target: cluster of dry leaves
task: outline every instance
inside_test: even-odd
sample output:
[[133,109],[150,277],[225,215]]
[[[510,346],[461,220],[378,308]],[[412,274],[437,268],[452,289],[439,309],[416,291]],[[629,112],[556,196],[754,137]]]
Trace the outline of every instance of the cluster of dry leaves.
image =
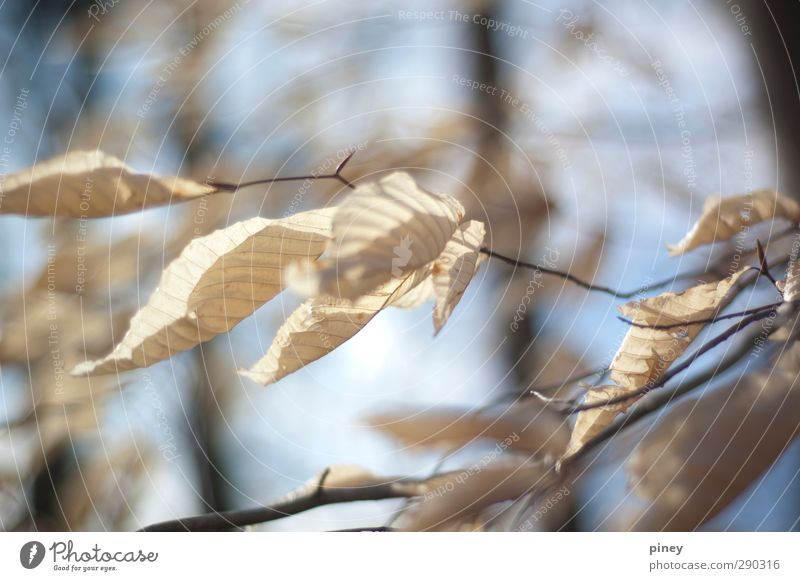
[[[393,173],[377,181],[360,185],[336,207],[301,212],[282,219],[251,218],[192,240],[168,266],[147,304],[132,316],[126,335],[105,356],[75,365],[70,382],[150,366],[226,332],[288,287],[307,298],[284,322],[264,356],[241,374],[264,385],[271,384],[324,356],[359,332],[378,312],[389,307],[414,308],[432,300],[434,331],[443,328],[482,262],[486,229],[482,221],[464,220],[464,209],[456,199],[424,190],[407,173]],[[741,267],[726,278],[622,305],[620,310],[632,323],[609,367],[610,384],[587,390],[583,403],[598,406],[578,412],[571,430],[561,416],[531,399],[491,411],[454,410],[434,413],[409,412],[372,417],[373,425],[412,445],[457,450],[479,439],[503,444],[501,453],[479,466],[414,482],[410,494],[419,500],[402,513],[401,526],[415,530],[446,529],[531,528],[530,514],[540,515],[548,494],[529,495],[566,482],[552,467],[574,456],[646,393],[698,337],[705,325],[731,301],[749,269]],[[785,357],[771,373],[743,378],[736,386],[672,406],[635,448],[628,464],[633,489],[644,503],[628,525],[637,528],[695,528],[725,507],[765,471],[798,433],[796,376],[797,366]],[[117,159],[99,152],[76,152],[9,177],[4,184],[0,212],[37,216],[103,217],[217,193],[215,187],[185,179],[139,174]],[[778,218],[800,223],[800,205],[771,191],[765,190],[742,196],[708,199],[698,223],[670,250],[673,256],[733,237],[754,224]],[[792,324],[800,271],[792,259],[784,286],[784,325]],[[395,482],[348,469],[341,480],[349,487]],[[4,337],[0,346],[4,359],[23,349],[18,338]],[[409,481],[398,478],[398,486],[410,487]]]

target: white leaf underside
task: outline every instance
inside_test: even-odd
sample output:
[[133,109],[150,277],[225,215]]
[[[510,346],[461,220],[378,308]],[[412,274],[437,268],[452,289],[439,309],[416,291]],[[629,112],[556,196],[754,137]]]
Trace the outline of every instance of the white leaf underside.
[[429,277],[429,268],[424,268],[399,279],[394,279],[384,284],[377,289],[353,301],[323,295],[306,300],[286,320],[277,333],[265,356],[248,370],[241,370],[240,374],[264,385],[271,384],[326,355],[358,333],[378,312],[394,303]]
[[148,366],[228,331],[283,289],[283,270],[290,262],[316,257],[323,251],[329,239],[330,220],[334,208],[299,213],[286,219],[274,220],[257,217],[233,225],[191,242],[163,273],[159,286],[144,307],[132,319],[129,331],[113,352],[103,359],[82,364],[73,369],[73,374],[102,374]]

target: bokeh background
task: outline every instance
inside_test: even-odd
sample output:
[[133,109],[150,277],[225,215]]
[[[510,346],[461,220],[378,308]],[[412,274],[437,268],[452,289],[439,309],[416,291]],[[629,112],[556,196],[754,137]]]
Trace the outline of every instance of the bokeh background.
[[[625,289],[713,264],[708,252],[670,259],[664,245],[679,240],[697,217],[707,195],[749,192],[758,187],[791,187],[777,154],[781,122],[763,94],[773,57],[758,41],[763,6],[757,2],[512,0],[445,2],[321,0],[310,2],[246,0],[48,2],[0,2],[0,177],[69,150],[101,148],[142,171],[228,181],[324,172],[351,150],[358,150],[345,172],[351,181],[369,180],[397,168],[409,171],[427,188],[457,195],[473,217],[487,221],[491,248],[510,256],[553,263],[590,281]],[[553,277],[530,292],[531,274],[492,261],[482,268],[445,330],[434,339],[429,308],[385,311],[337,352],[266,389],[235,374],[265,353],[275,331],[300,300],[285,292],[228,334],[146,370],[107,378],[71,379],[64,372],[87,356],[104,355],[125,330],[130,315],[146,301],[165,265],[192,239],[251,215],[274,216],[333,203],[346,192],[337,182],[299,182],[252,188],[175,207],[88,222],[0,217],[1,330],[0,349],[0,530],[133,530],[159,520],[262,504],[294,489],[330,464],[359,464],[379,474],[425,476],[437,467],[460,466],[494,448],[480,440],[456,452],[405,443],[372,426],[376,413],[406,417],[448,409],[472,411],[526,397],[530,388],[607,364],[626,329],[615,319],[617,300],[587,293]],[[567,502],[536,526],[547,530],[615,530],[629,500],[621,464],[635,434],[595,459]],[[738,501],[704,526],[709,530],[797,530],[800,514],[800,449],[796,445]],[[387,524],[401,500],[326,507],[259,526],[259,530],[322,530]],[[521,324],[511,327],[525,293],[531,300]],[[740,299],[766,302],[769,288]]]

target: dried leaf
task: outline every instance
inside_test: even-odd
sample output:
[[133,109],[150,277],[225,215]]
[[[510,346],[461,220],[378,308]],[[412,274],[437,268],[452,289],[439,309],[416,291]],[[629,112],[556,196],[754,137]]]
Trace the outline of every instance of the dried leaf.
[[768,338],[773,341],[786,341],[791,338],[796,339],[800,330],[800,311],[794,302],[800,300],[800,266],[796,257],[792,257],[789,263],[785,280],[777,283],[778,288],[782,291],[784,304],[778,310],[775,322],[778,326]]
[[97,298],[113,296],[119,292],[134,286],[145,269],[159,261],[163,251],[160,246],[160,242],[146,235],[138,233],[110,243],[83,242],[77,237],[59,247],[55,254],[51,256],[34,284],[35,288],[55,290],[64,293],[87,294],[98,294]]
[[783,196],[773,190],[756,190],[749,194],[723,198],[719,196],[711,196],[705,202],[701,216],[684,238],[677,244],[668,246],[671,256],[680,255],[697,247],[719,241],[727,240],[744,231],[745,228],[760,222],[777,218],[784,218],[795,223],[800,221],[800,205],[792,199]]
[[436,299],[433,316],[435,333],[439,332],[447,321],[466,290],[476,271],[482,256],[480,252],[485,235],[485,227],[482,222],[471,220],[459,226],[439,257],[435,261],[432,268],[432,278]]
[[501,412],[489,413],[477,413],[468,409],[446,409],[433,411],[411,410],[374,415],[367,418],[370,425],[398,439],[409,447],[442,447],[446,449],[458,448],[480,440],[494,440],[505,448],[511,448],[538,455],[560,455],[564,450],[569,438],[564,419],[535,403],[534,405],[516,404]]
[[[30,362],[46,356],[57,366],[72,365],[75,361],[65,361],[66,356],[75,356],[79,353],[95,355],[105,352],[113,345],[114,330],[121,331],[122,314],[110,314],[105,308],[92,308],[87,304],[81,305],[79,298],[75,295],[35,288],[26,293],[10,297],[2,304],[2,315],[0,319],[0,362]],[[84,354],[78,360],[86,359]]]
[[630,480],[633,490],[649,502],[633,527],[642,530],[692,530],[707,521],[731,503],[769,468],[798,434],[800,427],[797,410],[800,405],[800,390],[796,385],[796,376],[778,372],[770,375],[750,376],[728,389],[717,390],[700,398],[680,402],[645,436],[635,450],[629,462]]
[[790,261],[787,271],[786,279],[783,285],[783,298],[785,302],[795,301],[800,299],[800,260],[794,259]]
[[429,276],[429,268],[413,272],[400,279],[394,279],[354,301],[339,299],[324,295],[307,300],[290,315],[278,331],[266,355],[248,370],[240,370],[240,374],[266,386],[273,383],[329,353],[359,332],[376,314],[409,292]]
[[300,213],[285,219],[274,220],[257,217],[241,222],[192,241],[164,272],[159,286],[146,305],[132,318],[130,328],[120,344],[106,358],[81,364],[73,370],[73,374],[102,374],[148,366],[228,331],[281,291],[284,286],[282,271],[290,262],[318,256],[327,244],[332,208]]
[[[577,415],[565,456],[570,456],[579,451],[586,443],[597,435],[605,428],[612,423],[617,416],[625,411],[635,400],[628,401],[583,411]],[[584,396],[583,403],[589,405],[600,403],[625,394],[628,390],[616,386],[610,385],[589,389]]]
[[418,187],[408,174],[396,172],[377,182],[359,186],[354,193],[348,196],[334,215],[332,230],[333,239],[329,251],[329,256],[313,265],[311,269],[294,268],[289,277],[293,289],[306,296],[326,295],[353,300],[373,290],[393,278],[400,278],[436,259],[452,236],[464,214],[463,208],[453,197],[430,193]]
[[6,179],[0,192],[0,214],[22,214],[28,216],[66,216],[78,218],[97,218],[133,212],[152,207],[193,199],[216,192],[215,187],[178,177],[164,177],[136,172],[119,159],[99,151],[75,151],[54,159],[40,163],[10,176]]
[[512,462],[487,467],[477,464],[463,470],[444,475],[429,483],[420,501],[405,513],[399,522],[402,528],[413,531],[452,530],[454,524],[471,518],[496,503],[515,500],[520,498],[538,486],[542,485],[546,477],[546,469],[541,465],[521,465]]
[[434,290],[432,277],[428,276],[413,288],[403,295],[392,301],[391,306],[396,308],[407,309],[414,309],[419,307],[428,301],[434,299]]
[[[658,329],[630,326],[610,366],[610,378],[617,384],[588,392],[587,397],[594,403],[629,393],[636,392],[653,384],[687,348],[703,328],[704,324],[687,324],[691,321],[708,319],[716,313],[730,290],[742,274],[749,269],[744,268],[721,281],[701,284],[678,293],[668,292],[645,300],[628,303],[620,307],[621,313],[637,324],[650,325],[686,324],[672,329]],[[579,412],[566,456],[574,454],[591,438],[637,401],[637,397],[612,405]]]

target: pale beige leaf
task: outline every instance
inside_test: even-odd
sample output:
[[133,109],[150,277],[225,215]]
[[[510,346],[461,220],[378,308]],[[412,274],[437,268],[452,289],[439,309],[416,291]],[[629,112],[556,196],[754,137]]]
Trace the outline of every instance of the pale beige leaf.
[[[583,411],[578,413],[564,457],[569,457],[577,452],[588,442],[614,421],[617,416],[625,411],[635,400],[628,401]],[[582,402],[588,405],[604,402],[625,394],[628,390],[615,386],[604,386],[593,388],[587,391]]]
[[407,309],[411,310],[419,307],[430,300],[434,300],[434,289],[432,277],[430,275],[409,291],[392,301],[391,306],[395,308]]
[[431,262],[439,256],[464,215],[463,207],[453,197],[430,193],[418,187],[409,174],[398,172],[383,178],[378,182],[359,186],[339,207],[333,219],[333,237],[328,256],[316,263],[312,269],[294,271],[290,278],[292,287],[302,294],[312,296],[323,294],[353,300],[371,291],[393,278],[400,278]]
[[680,255],[697,247],[719,241],[728,240],[745,231],[746,228],[763,221],[783,218],[796,223],[800,220],[800,205],[792,199],[781,195],[773,190],[763,189],[747,194],[723,198],[719,196],[711,196],[705,202],[701,216],[692,228],[678,244],[668,246],[671,256]]
[[382,309],[391,305],[429,276],[429,269],[419,269],[400,279],[393,279],[371,292],[353,301],[323,295],[306,300],[286,320],[279,330],[265,356],[248,370],[240,370],[240,374],[264,385],[271,384],[331,352],[360,331]]
[[87,303],[81,304],[79,297],[73,294],[34,288],[25,293],[5,298],[0,304],[0,362],[28,362],[43,358],[50,359],[53,366],[62,367],[85,359],[87,355],[94,356],[104,353],[113,345],[114,331],[121,332],[124,328],[123,313],[110,313],[104,308],[95,308]]
[[794,259],[790,261],[787,271],[786,279],[783,284],[783,298],[785,302],[800,300],[800,260]]
[[[620,310],[623,315],[639,325],[662,325],[685,324],[672,329],[658,329],[630,326],[610,366],[610,378],[617,384],[588,392],[586,397],[595,402],[639,391],[653,384],[687,348],[703,328],[704,324],[690,324],[690,321],[707,319],[715,315],[731,289],[742,274],[749,269],[745,268],[720,281],[701,284],[678,293],[669,292],[650,298],[621,305]],[[590,439],[636,402],[636,397],[612,405],[579,412],[566,456],[574,454]]]
[[329,239],[330,220],[333,208],[300,213],[285,219],[252,218],[192,241],[164,272],[158,287],[147,303],[132,319],[130,329],[111,354],[100,360],[87,362],[76,367],[72,374],[102,374],[148,366],[228,331],[281,291],[284,286],[282,271],[290,262],[316,257],[323,251]]
[[789,263],[787,270],[786,279],[778,282],[778,287],[783,293],[784,304],[779,308],[775,322],[779,327],[769,336],[770,340],[777,341],[785,341],[791,338],[797,338],[800,327],[800,311],[794,302],[800,300],[800,265],[796,257],[792,257]]
[[488,466],[477,464],[460,471],[454,471],[429,482],[424,493],[418,502],[402,516],[398,523],[402,528],[412,531],[424,531],[451,530],[454,524],[474,516],[496,503],[517,500],[538,486],[542,486],[547,478],[546,469],[541,465],[520,465],[519,463],[498,461]]
[[79,234],[66,244],[62,244],[54,254],[48,257],[48,262],[33,285],[37,288],[55,290],[61,292],[79,294],[96,294],[100,298],[116,297],[119,293],[128,290],[136,290],[136,284],[149,268],[157,266],[162,259],[164,252],[162,241],[145,233],[138,233],[112,242],[87,241],[81,239]]
[[769,468],[798,434],[800,427],[800,391],[796,384],[796,376],[778,372],[745,378],[729,388],[717,390],[698,399],[686,400],[676,405],[640,442],[629,461],[630,482],[634,491],[648,503],[632,527],[642,530],[692,530],[707,521],[731,503]]
[[2,185],[0,193],[0,213],[34,216],[66,216],[78,218],[97,218],[138,211],[146,208],[194,199],[217,191],[215,187],[178,177],[167,177],[138,173],[117,158],[98,151],[76,151],[36,165],[9,176]]
[[367,420],[370,425],[396,438],[409,447],[440,447],[446,449],[458,448],[478,441],[489,440],[497,442],[503,448],[510,448],[541,456],[560,455],[564,450],[568,440],[568,432],[563,418],[547,409],[543,409],[538,401],[527,404],[522,403],[511,406],[506,409],[480,413],[467,409],[445,409],[433,411],[409,410],[372,415]]
[[432,268],[432,278],[436,299],[433,315],[435,333],[439,332],[447,321],[466,290],[478,267],[482,255],[480,251],[485,237],[485,225],[479,221],[472,220],[460,225],[446,245],[440,256],[435,261]]

